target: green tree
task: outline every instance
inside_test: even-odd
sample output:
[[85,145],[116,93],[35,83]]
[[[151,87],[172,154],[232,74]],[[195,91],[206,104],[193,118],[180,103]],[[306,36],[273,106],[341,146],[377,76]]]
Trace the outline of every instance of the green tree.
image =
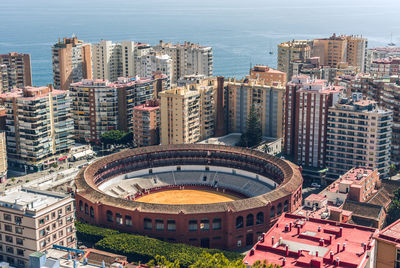
[[251,147],[257,145],[262,139],[262,131],[261,124],[259,118],[259,114],[256,110],[254,106],[250,107],[250,112],[247,121],[246,132],[242,134],[240,140],[238,144],[238,146],[245,147]]
[[243,268],[247,267],[243,264],[242,260],[235,260],[231,261],[225,257],[222,253],[217,253],[213,255],[209,253],[205,252],[203,252],[200,256],[196,261],[196,262],[191,265],[189,265],[189,268],[226,268]]
[[387,223],[388,225],[396,221],[396,220],[400,219],[400,201],[397,199],[392,200],[392,201],[388,210]]
[[396,173],[397,169],[395,164],[391,164],[389,168],[389,176],[391,177],[395,175],[396,175]]
[[131,143],[133,138],[132,133],[130,132],[126,132],[119,130],[111,130],[102,134],[100,140],[101,138],[101,142],[105,144],[124,144]]

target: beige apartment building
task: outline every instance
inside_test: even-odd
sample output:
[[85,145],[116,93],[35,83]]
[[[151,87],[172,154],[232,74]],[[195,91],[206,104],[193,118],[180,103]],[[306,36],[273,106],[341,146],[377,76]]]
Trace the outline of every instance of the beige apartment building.
[[263,80],[247,78],[243,80],[229,79],[224,83],[228,96],[228,133],[245,133],[247,125],[247,119],[251,108],[253,105],[258,113],[259,113],[263,136],[279,138],[283,137],[283,113],[284,105],[285,87],[280,85],[278,86],[271,86]]
[[392,131],[393,113],[391,110],[380,109],[375,101],[367,100],[362,97],[362,93],[352,93],[351,97],[341,99],[333,106],[328,109],[326,149],[326,158],[325,162],[328,169],[328,177],[335,179],[349,170],[354,167],[364,167],[372,169],[378,169],[381,178],[387,178],[389,171]]
[[83,79],[92,79],[92,64],[91,45],[80,40],[76,37],[71,38],[65,38],[52,46],[52,52],[53,73],[54,87],[57,89],[68,90],[71,83],[77,82]]
[[290,81],[293,75],[293,62],[299,61],[304,62],[311,57],[311,53],[312,41],[306,40],[292,40],[294,41],[285,42],[278,45],[277,69],[287,74],[287,81]]
[[157,45],[153,46],[153,49],[157,52],[167,54],[172,60],[173,67],[172,72],[172,78],[171,83],[175,84],[177,80],[187,75],[193,75],[195,74],[208,76],[212,76],[213,70],[213,52],[211,47],[203,46],[189,42],[184,42],[184,44],[179,44],[165,43],[162,41]]
[[6,141],[6,133],[5,131],[0,129],[0,183],[2,183],[6,181],[7,177],[7,160]]
[[183,87],[178,87],[159,93],[160,98],[161,116],[161,144],[179,144],[194,143],[214,135],[216,107],[215,106],[215,95],[218,81],[214,78],[200,80],[198,84],[187,85]]
[[286,77],[286,73],[278,70],[276,70],[267,66],[265,66],[257,65],[250,69],[250,73],[249,77],[252,79],[263,80],[266,85],[273,86],[281,86],[285,87],[287,82]]
[[18,267],[28,267],[29,259],[29,255],[37,251],[43,252],[49,249],[54,245],[59,245],[69,247],[76,247],[74,220],[74,200],[69,196],[51,192],[22,188],[15,188],[4,192],[0,197],[0,220],[1,230],[0,261],[7,261],[11,266]]
[[7,54],[0,54],[0,93],[3,91],[8,91],[14,88],[19,87],[30,86],[32,85],[31,62],[29,54],[24,54],[13,52]]

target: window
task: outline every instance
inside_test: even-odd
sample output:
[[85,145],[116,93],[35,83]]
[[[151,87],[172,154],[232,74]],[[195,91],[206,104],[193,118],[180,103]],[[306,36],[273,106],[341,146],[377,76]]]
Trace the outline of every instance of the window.
[[6,235],[5,237],[5,241],[9,243],[13,243],[13,237],[11,236]]
[[275,216],[275,208],[273,205],[270,210],[270,218],[274,218]]
[[113,213],[109,210],[107,210],[106,215],[106,220],[109,222],[113,222]]
[[163,220],[159,219],[156,219],[155,222],[155,228],[156,230],[160,230],[163,231],[164,229],[164,224]]
[[66,208],[66,212],[71,212],[72,210],[71,205],[68,205]]
[[116,213],[116,222],[118,225],[122,225],[123,223],[122,215],[118,213]]
[[25,267],[25,261],[18,259],[17,260],[17,267]]
[[249,226],[253,226],[254,224],[254,218],[253,214],[248,214],[246,218],[246,224],[247,228]]
[[17,249],[17,255],[22,256],[24,256],[24,251],[21,249]]
[[289,208],[289,203],[287,199],[284,203],[284,212],[287,212]]
[[44,218],[42,219],[40,219],[39,222],[40,226],[42,224],[44,224]]
[[5,225],[5,231],[10,232],[12,232],[12,226],[10,225]]
[[176,224],[175,220],[168,220],[167,223],[167,230],[170,231],[176,231]]
[[12,219],[10,214],[4,214],[4,220],[11,221],[11,219]]
[[200,222],[200,230],[209,230],[210,226],[209,225],[209,221],[206,217],[206,219],[202,219]]
[[83,211],[83,203],[81,199],[79,202],[79,209],[82,213]]
[[45,236],[46,232],[45,229],[43,229],[39,231],[39,235],[41,236]]
[[[59,208],[58,213],[59,216],[62,215],[62,209],[60,209]],[[84,204],[86,205],[88,204]],[[86,207],[87,206],[85,206],[85,207]]]
[[263,224],[264,222],[264,216],[263,212],[259,212],[258,214],[257,212],[256,219],[256,224]]
[[19,245],[23,245],[23,239],[19,238],[16,238],[16,244]]
[[282,213],[282,203],[279,203],[277,207],[277,214],[279,217]]
[[51,216],[53,220],[56,216],[56,213],[54,211],[51,215]]
[[222,220],[220,218],[217,218],[213,219],[213,221],[212,226],[213,230],[220,230],[222,227]]
[[197,231],[197,220],[189,220],[189,225],[188,227],[189,231]]
[[9,246],[6,246],[6,252],[9,253],[14,254],[14,248]]
[[86,202],[84,208],[85,206],[85,214],[88,215],[89,215],[89,210],[88,205]]
[[93,218],[94,218],[94,210],[92,206],[90,206],[90,217]]
[[72,236],[71,236],[67,238],[67,243],[71,243],[73,240]]
[[238,216],[236,219],[236,229],[244,228],[243,227],[243,218],[242,216]]
[[17,216],[15,216],[15,223],[18,225],[20,225],[22,221],[22,218]]
[[125,217],[125,225],[128,226],[132,226],[132,220],[131,216],[127,215]]
[[145,218],[144,221],[144,229],[147,230],[152,230],[152,220],[148,218]]

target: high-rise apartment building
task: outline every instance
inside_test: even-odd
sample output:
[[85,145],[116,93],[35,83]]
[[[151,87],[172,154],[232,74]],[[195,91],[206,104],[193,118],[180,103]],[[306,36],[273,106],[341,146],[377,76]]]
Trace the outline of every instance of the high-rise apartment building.
[[377,59],[372,61],[370,65],[369,73],[377,77],[389,77],[394,75],[399,76],[400,74],[400,58],[396,58],[388,57],[390,58]]
[[249,76],[251,79],[264,80],[265,84],[271,86],[281,86],[285,87],[287,82],[286,77],[286,73],[276,70],[266,66],[257,65],[250,69],[250,74]]
[[0,129],[0,183],[2,183],[6,181],[7,177],[7,159],[6,140],[6,133],[4,130]]
[[132,119],[134,120],[133,125],[133,141],[138,147],[154,145],[158,145],[160,142],[159,134],[160,118],[160,108],[159,104],[157,100],[150,100],[145,104],[134,107],[134,114]]
[[83,79],[92,79],[92,62],[91,45],[80,40],[76,37],[71,38],[65,38],[52,46],[52,52],[53,73],[54,87],[57,89],[68,90],[71,83],[77,82]]
[[293,76],[292,81],[287,84],[286,96],[285,119],[285,153],[293,156],[295,162],[299,165],[307,167],[323,168],[325,166],[327,121],[328,117],[328,108],[333,104],[337,102],[342,91],[341,87],[328,86],[326,80],[314,80],[307,76]]
[[292,40],[294,41],[285,42],[278,45],[277,69],[287,74],[287,81],[290,81],[293,74],[293,62],[298,61],[304,62],[307,59],[311,57],[311,53],[312,41],[306,40]]
[[163,85],[167,79],[164,75],[159,78],[126,78],[120,77],[117,81],[111,82],[99,79],[95,80],[83,80],[80,82],[71,84],[70,89],[70,95],[73,101],[72,110],[75,129],[75,139],[88,142],[99,142],[102,134],[108,131],[117,129],[125,131],[133,130],[134,107],[145,103],[149,100],[154,98],[158,87],[165,88]]
[[128,77],[136,75],[136,51],[137,47],[134,42],[130,41],[124,41],[120,43],[114,43],[111,41],[101,40],[100,43],[92,45],[93,73],[94,79],[99,79],[111,81],[116,81],[120,77]]
[[388,176],[390,160],[390,150],[391,144],[393,111],[380,109],[375,101],[363,99],[362,93],[352,93],[351,98],[342,98],[333,106],[329,108],[328,117],[326,159],[326,165],[328,168],[328,176],[332,178],[336,178],[354,167],[365,167],[374,169],[378,169],[381,177],[384,178]]
[[165,43],[162,41],[157,45],[153,46],[153,49],[157,52],[161,53],[166,54],[171,57],[173,63],[172,78],[171,82],[175,84],[177,80],[187,75],[198,74],[208,76],[212,76],[213,70],[213,55],[212,48],[203,46],[189,42],[185,42],[184,44],[177,44]]
[[327,65],[331,67],[337,67],[339,63],[347,62],[349,66],[356,66],[359,72],[365,72],[367,63],[367,39],[357,36],[344,36],[346,35],[337,36],[334,33],[330,38],[316,39],[313,40],[312,55],[314,57],[319,57],[320,59],[321,65]]
[[172,80],[172,69],[173,67],[172,60],[169,55],[157,53],[153,51],[141,56],[136,58],[136,71],[137,69],[136,75],[140,77],[152,77],[156,73],[161,73],[167,76],[170,81]]
[[72,138],[73,130],[73,121],[70,113],[71,105],[71,101],[67,94],[67,92],[46,87],[26,87],[22,89],[13,89],[12,91],[0,94],[0,104],[4,105],[6,109],[6,120],[7,150],[9,166],[15,169],[25,170],[27,172],[32,172],[48,168],[53,164],[63,160],[68,153],[74,142]]
[[270,86],[263,80],[261,80],[246,78],[243,80],[230,79],[226,81],[224,85],[228,95],[228,132],[243,133],[247,130],[247,121],[252,105],[259,115],[263,136],[274,137],[279,138],[283,137],[283,114],[285,89],[282,85]]
[[197,84],[188,85],[183,87],[178,87],[159,93],[160,99],[161,127],[161,144],[179,144],[194,143],[203,139],[213,136],[215,129],[215,94],[217,86],[217,80],[214,78],[209,78],[201,81]]
[[12,52],[8,54],[0,54],[0,93],[2,92],[11,90],[12,88],[16,88],[27,86],[32,86],[31,62],[29,54],[23,54]]
[[39,251],[43,252],[52,248],[53,245],[75,248],[76,244],[74,222],[74,201],[70,196],[56,193],[23,188],[15,188],[5,191],[0,197],[0,209],[2,230],[1,233],[0,259],[15,267],[28,267],[29,257],[33,253]]

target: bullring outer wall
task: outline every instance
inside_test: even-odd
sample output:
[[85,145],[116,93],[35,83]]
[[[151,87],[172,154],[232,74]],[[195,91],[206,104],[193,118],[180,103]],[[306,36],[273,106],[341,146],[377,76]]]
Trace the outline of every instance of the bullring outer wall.
[[[231,250],[253,245],[261,234],[267,230],[283,212],[293,212],[302,204],[302,178],[299,167],[287,161],[260,152],[242,148],[203,144],[191,144],[189,145],[176,145],[154,146],[128,150],[105,157],[95,162],[79,173],[76,179],[76,214],[78,220],[95,225],[116,229],[124,232],[141,234],[171,242],[176,242],[214,248],[222,248]],[[141,169],[150,169],[154,167],[173,164],[177,166],[194,164],[199,165],[221,165],[238,170],[247,170],[270,178],[280,185],[272,191],[255,197],[222,203],[194,205],[172,205],[143,203],[110,196],[98,190],[97,186],[103,181],[122,174]],[[149,219],[153,223],[149,230]],[[156,221],[164,225],[158,224],[159,229],[156,228]],[[244,224],[240,224],[241,216]],[[193,230],[196,225],[198,230]],[[132,224],[129,224],[129,216]],[[207,219],[209,224],[207,228]]]

